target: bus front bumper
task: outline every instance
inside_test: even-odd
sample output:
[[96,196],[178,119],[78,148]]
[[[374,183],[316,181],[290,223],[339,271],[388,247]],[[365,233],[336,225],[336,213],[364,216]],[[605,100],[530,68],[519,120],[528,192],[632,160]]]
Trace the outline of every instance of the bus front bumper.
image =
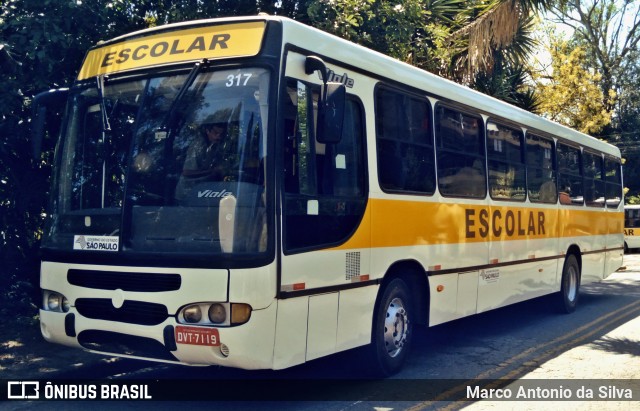
[[277,305],[275,301],[266,308],[252,311],[249,322],[238,326],[217,328],[216,342],[207,337],[205,342],[196,336],[213,335],[210,327],[192,327],[202,329],[202,333],[195,333],[186,338],[177,335],[176,328],[183,325],[176,322],[175,317],[169,317],[161,324],[150,326],[84,318],[72,307],[65,313],[40,310],[40,322],[42,335],[47,341],[73,347],[77,347],[100,354],[163,362],[178,363],[188,365],[216,365],[249,369],[273,369],[273,359]]

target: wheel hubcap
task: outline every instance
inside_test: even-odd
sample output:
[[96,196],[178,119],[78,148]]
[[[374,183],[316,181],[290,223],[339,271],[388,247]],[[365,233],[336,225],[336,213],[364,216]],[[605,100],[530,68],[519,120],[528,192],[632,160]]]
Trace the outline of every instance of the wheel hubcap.
[[573,267],[569,267],[567,278],[567,297],[569,301],[574,301],[577,295],[577,291],[578,277],[576,269]]
[[409,330],[409,322],[407,313],[402,300],[398,298],[394,298],[387,308],[384,326],[384,339],[386,350],[390,357],[396,357],[402,350],[406,343]]

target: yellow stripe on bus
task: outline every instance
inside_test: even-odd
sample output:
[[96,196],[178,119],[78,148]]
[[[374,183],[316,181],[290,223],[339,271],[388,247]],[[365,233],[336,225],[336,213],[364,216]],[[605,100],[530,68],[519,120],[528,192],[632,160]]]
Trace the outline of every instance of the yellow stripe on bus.
[[640,227],[631,228],[629,227],[625,227],[624,230],[624,235],[626,236],[635,237],[640,236]]
[[477,205],[370,199],[365,215],[359,229],[348,241],[336,249],[367,248],[466,243],[490,241],[502,241],[567,237],[574,237],[622,233],[623,225],[623,213],[604,209],[566,209]]
[[153,35],[126,41],[94,49],[89,52],[79,73],[78,80],[82,80],[95,76],[162,64],[201,60],[205,58],[220,58],[253,56],[259,53],[265,29],[265,22],[249,22],[247,23],[209,26]]

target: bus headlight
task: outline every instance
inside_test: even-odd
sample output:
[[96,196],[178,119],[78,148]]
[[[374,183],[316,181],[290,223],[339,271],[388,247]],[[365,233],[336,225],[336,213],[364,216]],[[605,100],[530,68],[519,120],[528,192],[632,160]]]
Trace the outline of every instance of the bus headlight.
[[227,316],[225,307],[219,303],[215,303],[210,306],[208,312],[209,320],[213,323],[217,324],[224,323],[226,320]]
[[198,323],[201,321],[202,317],[202,312],[199,306],[197,305],[193,305],[185,308],[183,312],[183,316],[186,322],[191,323]]
[[251,315],[252,309],[250,305],[241,303],[200,302],[202,303],[193,303],[185,306],[178,311],[177,319],[179,323],[186,324],[192,324],[216,326],[230,326],[243,324],[249,321]]
[[43,293],[43,309],[47,311],[60,312],[69,312],[70,304],[67,298],[63,295],[57,292],[46,290]]

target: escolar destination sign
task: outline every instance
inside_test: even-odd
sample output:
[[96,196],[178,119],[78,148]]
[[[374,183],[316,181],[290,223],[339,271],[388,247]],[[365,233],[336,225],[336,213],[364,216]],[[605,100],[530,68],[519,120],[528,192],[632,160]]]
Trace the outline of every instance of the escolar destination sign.
[[158,34],[127,40],[91,50],[87,55],[78,76],[78,80],[83,80],[95,76],[163,64],[199,60],[205,58],[222,58],[252,56],[257,55],[260,49],[265,29],[265,22],[250,22],[244,23],[200,27]]

